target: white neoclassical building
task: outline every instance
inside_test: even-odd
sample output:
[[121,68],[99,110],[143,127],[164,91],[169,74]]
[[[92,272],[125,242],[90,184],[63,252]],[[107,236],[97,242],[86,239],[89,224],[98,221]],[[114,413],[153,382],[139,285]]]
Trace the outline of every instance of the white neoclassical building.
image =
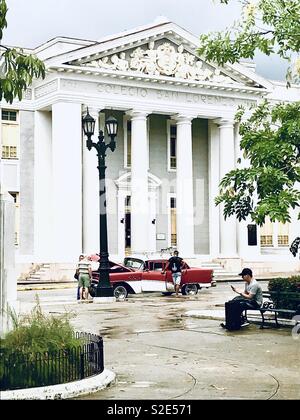
[[235,166],[240,153],[238,131],[233,119],[239,105],[249,106],[264,99],[294,101],[300,99],[300,91],[297,86],[287,90],[284,83],[269,81],[255,73],[255,67],[251,63],[228,65],[221,69],[204,61],[195,54],[199,39],[165,18],[148,25],[93,41],[60,37],[53,39],[31,51],[46,63],[47,75],[45,79],[35,81],[22,100],[11,105],[1,102],[1,141],[2,145],[1,182],[14,197],[16,205],[16,248],[18,264],[46,263],[63,265],[74,264],[80,252],[90,253],[99,251],[99,218],[97,157],[95,150],[87,151],[82,133],[81,120],[87,109],[96,120],[96,131],[104,129],[105,119],[111,115],[118,119],[119,127],[116,152],[107,151],[107,203],[109,251],[112,259],[121,261],[126,253],[154,252],[175,245],[183,257],[206,261],[218,260],[233,270],[246,263],[264,270],[280,271],[284,269],[295,270],[300,263],[288,252],[288,245],[300,231],[295,212],[289,225],[267,223],[261,228],[253,227],[249,221],[238,223],[234,217],[224,221],[221,208],[214,205],[220,179]]

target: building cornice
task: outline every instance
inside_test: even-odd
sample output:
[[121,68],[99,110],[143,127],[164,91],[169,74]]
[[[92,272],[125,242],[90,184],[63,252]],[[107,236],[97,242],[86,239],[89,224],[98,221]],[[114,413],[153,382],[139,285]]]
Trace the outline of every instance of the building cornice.
[[178,86],[192,88],[203,88],[214,91],[223,92],[231,92],[250,93],[257,96],[264,96],[272,92],[268,90],[260,88],[242,85],[221,84],[205,81],[198,81],[176,78],[172,78],[165,76],[156,76],[139,73],[115,71],[107,69],[106,70],[96,69],[92,67],[82,67],[67,65],[61,65],[57,66],[52,66],[47,69],[49,73],[55,72],[60,73],[93,76],[100,76],[112,80],[116,80],[144,82],[150,84],[158,84],[161,88],[163,85],[170,86]]

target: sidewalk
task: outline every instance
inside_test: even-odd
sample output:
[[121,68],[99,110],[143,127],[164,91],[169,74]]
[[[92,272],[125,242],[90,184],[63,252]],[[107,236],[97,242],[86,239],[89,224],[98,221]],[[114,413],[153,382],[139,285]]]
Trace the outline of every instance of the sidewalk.
[[[206,319],[213,320],[224,321],[225,311],[225,306],[224,309],[213,309],[193,310],[187,311],[183,316],[187,317],[202,319]],[[281,328],[282,327],[292,327],[296,325],[296,321],[282,318],[277,318]],[[247,317],[250,323],[261,324],[261,316],[254,313],[248,313]],[[270,323],[271,327],[275,328],[275,321],[273,315],[268,315],[268,319],[265,320],[267,328]],[[267,321],[270,320],[270,322]]]
[[77,288],[77,282],[59,282],[55,281],[51,282],[41,282],[35,283],[31,282],[27,284],[25,281],[21,281],[23,282],[18,282],[17,289],[18,291],[35,290],[51,290],[66,289],[70,288],[75,289]]
[[[228,332],[219,326],[224,318],[224,302],[232,297],[232,292],[224,283],[218,287],[202,290],[196,296],[163,297],[159,293],[132,295],[125,301],[101,304],[78,304],[76,300],[76,289],[39,291],[40,304],[44,312],[54,314],[70,313],[72,324],[76,330],[98,334],[104,338],[105,367],[118,375],[115,385],[79,399],[114,400],[122,399],[130,401],[149,399],[168,399],[175,402],[199,399],[298,399],[300,394],[299,359],[299,339],[292,337],[292,328],[267,328],[262,330],[254,323],[235,332]],[[35,292],[20,292],[21,307],[29,312],[34,304]]]
[[[53,290],[58,289],[77,288],[77,282],[75,281],[64,282],[56,281],[48,281],[30,282],[23,280],[18,282],[17,291],[28,290]],[[285,277],[289,277],[293,275],[297,275],[298,274],[293,272],[287,273],[271,273],[254,277],[260,281],[268,281],[274,278]],[[240,276],[236,276],[232,275],[232,277],[228,276],[225,277],[217,276],[214,278],[217,283],[236,282],[241,282],[242,280]]]
[[[261,281],[268,281],[275,278],[288,278],[294,276],[300,275],[300,273],[298,272],[275,272],[273,273],[268,273],[259,275],[255,275],[255,279]],[[222,277],[221,275],[216,278],[217,283],[228,282],[238,282],[242,281],[242,280],[241,276],[236,275],[232,274],[232,276],[226,276]]]

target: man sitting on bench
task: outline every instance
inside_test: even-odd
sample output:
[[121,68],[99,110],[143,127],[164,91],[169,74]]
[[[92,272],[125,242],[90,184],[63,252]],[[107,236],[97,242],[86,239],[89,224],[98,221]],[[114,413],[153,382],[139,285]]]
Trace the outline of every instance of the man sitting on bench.
[[240,274],[245,282],[245,288],[244,292],[238,291],[235,287],[231,285],[232,290],[239,295],[233,299],[225,303],[225,324],[223,323],[220,325],[224,328],[231,331],[240,329],[242,324],[241,319],[242,312],[246,309],[259,309],[263,302],[263,297],[261,285],[253,278],[252,270],[248,268],[244,268]]

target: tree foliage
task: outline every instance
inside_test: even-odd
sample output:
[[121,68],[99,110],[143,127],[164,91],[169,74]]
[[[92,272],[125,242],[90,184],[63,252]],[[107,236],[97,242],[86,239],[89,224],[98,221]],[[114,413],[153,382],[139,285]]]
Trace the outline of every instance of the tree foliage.
[[[249,216],[253,222],[262,225],[268,215],[271,221],[290,222],[290,209],[299,209],[300,203],[300,193],[299,189],[300,175],[300,102],[272,105],[265,101],[252,111],[252,115],[245,120],[245,110],[241,107],[236,116],[236,121],[240,124],[239,131],[241,138],[240,148],[248,162],[247,167],[238,167],[225,175],[220,184],[220,192],[215,201],[217,205],[223,203],[224,207],[223,213],[225,218],[235,215],[239,221],[244,220]],[[287,75],[287,84],[300,81],[300,0],[236,0],[242,5],[242,14],[240,19],[223,32],[217,32],[201,35],[198,53],[205,59],[216,63],[221,66],[228,62],[233,64],[244,58],[253,58],[257,50],[267,55],[275,53],[281,57],[290,61],[296,57],[294,67],[290,66]],[[231,0],[217,0],[221,3],[228,4]]]
[[[32,82],[33,78],[45,77],[45,67],[42,61],[32,55],[24,54],[23,49],[10,48],[0,45],[0,100],[4,99],[11,104],[16,97],[21,101],[23,93]],[[6,15],[8,10],[5,0],[0,0],[0,44],[3,36],[3,31],[7,26]]]
[[244,121],[242,120],[245,110],[241,107],[236,116],[236,121],[240,124],[239,131],[241,135],[241,148],[244,152],[244,158],[248,160],[250,167],[241,167],[228,172],[220,182],[220,195],[215,199],[216,204],[224,203],[224,214],[225,218],[234,214],[240,222],[250,216],[253,222],[262,225],[268,215],[271,221],[290,222],[290,209],[300,208],[300,193],[299,189],[300,175],[300,102],[285,104],[278,104],[272,108],[266,100],[255,109],[250,117]]
[[[213,61],[221,65],[228,63],[234,63],[243,58],[253,58],[256,50],[260,50],[264,54],[269,55],[274,52],[281,57],[290,61],[295,54],[298,55],[293,67],[289,67],[287,75],[288,83],[292,80],[296,82],[300,79],[300,60],[299,56],[300,46],[300,0],[238,0],[242,7],[242,14],[241,19],[228,28],[223,32],[217,32],[201,35],[198,53],[209,61]],[[230,0],[218,0],[222,3],[228,4]]]

